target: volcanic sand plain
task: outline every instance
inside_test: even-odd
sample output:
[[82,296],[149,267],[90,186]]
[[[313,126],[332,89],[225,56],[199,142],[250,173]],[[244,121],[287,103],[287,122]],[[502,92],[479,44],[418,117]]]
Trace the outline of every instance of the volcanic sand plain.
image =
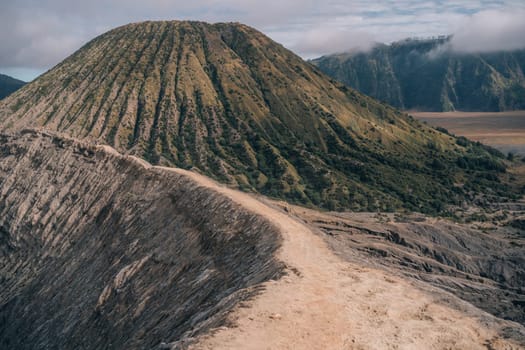
[[439,126],[458,136],[464,136],[468,138],[494,147],[505,153],[510,152],[521,155],[525,155],[525,111],[491,112],[416,112],[410,111],[409,114],[424,122],[436,127]]

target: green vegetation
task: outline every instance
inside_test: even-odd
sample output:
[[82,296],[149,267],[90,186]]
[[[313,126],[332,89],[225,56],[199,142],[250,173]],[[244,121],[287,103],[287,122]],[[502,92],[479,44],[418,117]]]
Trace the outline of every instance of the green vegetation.
[[15,98],[8,98],[0,102],[0,129],[41,126],[82,138],[98,139],[122,151],[138,155],[155,164],[197,169],[205,174],[246,191],[254,191],[295,203],[333,210],[393,210],[401,208],[435,214],[446,212],[448,205],[471,201],[480,193],[495,196],[512,196],[510,190],[499,181],[499,175],[505,171],[504,156],[485,146],[435,130],[388,106],[331,80],[289,51],[253,29],[239,24],[208,24],[197,22],[146,22],[117,28],[93,40],[55,68],[22,89]]
[[399,108],[435,111],[499,111],[525,109],[525,50],[479,54],[461,54],[452,52],[448,45],[449,38],[421,40],[414,39],[397,42],[390,45],[378,45],[369,52],[352,54],[340,54],[325,56],[312,61],[322,71],[332,77],[366,94]]

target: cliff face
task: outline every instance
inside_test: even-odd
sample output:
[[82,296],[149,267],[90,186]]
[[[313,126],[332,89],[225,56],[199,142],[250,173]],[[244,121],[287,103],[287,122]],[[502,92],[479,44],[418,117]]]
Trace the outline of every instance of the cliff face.
[[196,335],[212,327],[223,324],[225,315],[233,306],[255,293],[259,283],[280,275],[281,265],[273,256],[280,243],[277,229],[269,222],[247,211],[227,198],[200,186],[185,176],[155,168],[145,169],[140,161],[111,152],[110,148],[89,146],[72,140],[29,131],[20,134],[0,136],[0,337],[0,347],[7,349],[64,348],[100,349],[151,348],[161,343]]
[[[254,29],[240,24],[213,24],[174,21],[137,23],[114,29],[93,40],[59,65],[7,98],[0,102],[0,130],[15,130],[37,127],[65,133],[70,136],[109,144],[121,152],[131,153],[152,163],[186,168],[195,167],[208,176],[248,191],[253,191],[298,203],[331,209],[392,210],[400,207],[428,212],[440,212],[446,204],[462,202],[471,190],[496,193],[502,187],[486,176],[481,187],[476,175],[458,166],[459,158],[475,158],[475,164],[484,164],[483,173],[496,173],[503,168],[500,161],[477,144],[458,145],[455,139],[421,124],[398,111],[336,83],[289,51]],[[432,162],[439,163],[448,176],[436,175]],[[452,182],[468,184],[464,189],[452,189]]]
[[448,39],[408,40],[386,45],[380,45],[366,53],[329,55],[311,61],[326,74],[366,94],[399,108],[433,111],[499,111],[525,109],[525,50],[476,54],[467,54],[455,53],[448,49]]

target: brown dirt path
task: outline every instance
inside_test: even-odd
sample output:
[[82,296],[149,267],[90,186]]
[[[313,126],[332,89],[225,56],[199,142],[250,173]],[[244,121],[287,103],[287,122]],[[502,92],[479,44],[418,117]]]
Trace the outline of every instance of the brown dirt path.
[[[202,185],[216,190],[273,222],[281,228],[284,242],[278,256],[289,268],[289,275],[278,280],[266,283],[264,292],[246,305],[239,307],[229,316],[236,326],[231,328],[223,327],[200,339],[190,349],[522,349],[522,347],[498,336],[498,331],[510,323],[497,319],[443,291],[429,288],[419,288],[409,281],[382,271],[362,267],[344,262],[332,253],[321,238],[314,234],[309,228],[280,211],[262,203],[252,196],[224,187],[201,175],[180,169],[164,168],[190,177]],[[513,322],[511,327],[521,327]]]

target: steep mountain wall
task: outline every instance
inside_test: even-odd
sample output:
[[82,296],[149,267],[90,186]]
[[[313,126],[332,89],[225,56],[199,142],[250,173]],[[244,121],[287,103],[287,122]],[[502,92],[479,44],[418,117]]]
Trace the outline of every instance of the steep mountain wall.
[[525,50],[477,54],[457,53],[450,50],[447,38],[434,40],[407,40],[387,45],[378,45],[369,52],[353,54],[339,54],[325,56],[311,61],[326,74],[366,94],[399,108],[429,111],[500,111],[525,109]]

